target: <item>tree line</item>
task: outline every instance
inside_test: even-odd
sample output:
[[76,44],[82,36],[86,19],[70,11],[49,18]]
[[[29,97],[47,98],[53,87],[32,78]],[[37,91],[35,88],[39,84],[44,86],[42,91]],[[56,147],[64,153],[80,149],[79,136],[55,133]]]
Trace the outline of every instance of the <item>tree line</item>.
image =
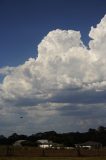
[[81,133],[79,132],[74,132],[62,133],[58,133],[54,131],[43,132],[42,134],[42,132],[30,135],[31,136],[24,135],[20,135],[16,133],[14,133],[8,137],[3,136],[5,135],[0,135],[0,145],[11,145],[15,143],[16,141],[21,140],[27,140],[23,142],[23,145],[26,146],[37,146],[37,145],[36,141],[40,139],[46,139],[55,143],[62,144],[65,146],[73,147],[76,145],[74,144],[83,143],[87,141],[93,141],[98,142],[102,144],[102,146],[106,146],[106,127],[102,126],[101,126],[96,129],[91,128],[86,132]]

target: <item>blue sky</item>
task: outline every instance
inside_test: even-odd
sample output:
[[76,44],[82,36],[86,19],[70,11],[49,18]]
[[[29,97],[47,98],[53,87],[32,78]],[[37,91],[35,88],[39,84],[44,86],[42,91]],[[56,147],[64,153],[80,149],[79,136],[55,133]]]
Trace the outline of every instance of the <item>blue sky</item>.
[[89,30],[92,25],[95,26],[104,15],[106,12],[106,1],[104,0],[49,0],[0,0],[0,67],[6,66],[7,65],[12,66],[16,66],[20,64],[24,63],[24,61],[30,57],[35,57],[37,54],[37,46],[46,34],[50,31],[58,28],[61,29],[69,29],[80,30],[82,34],[82,38],[86,44],[89,40],[88,35]]
[[[101,125],[106,125],[106,45],[106,0],[0,0],[0,134],[10,135],[14,132],[22,134],[30,134],[43,131],[54,130],[58,132],[85,131],[89,128],[96,128]],[[22,115],[23,119],[19,119]]]

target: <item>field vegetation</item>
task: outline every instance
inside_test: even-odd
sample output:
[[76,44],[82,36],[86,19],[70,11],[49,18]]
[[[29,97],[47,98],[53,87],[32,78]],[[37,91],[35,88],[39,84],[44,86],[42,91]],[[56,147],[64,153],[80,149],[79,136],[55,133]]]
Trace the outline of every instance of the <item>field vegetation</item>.
[[54,157],[56,158],[50,157],[0,157],[0,160],[106,160],[106,157],[64,157],[66,158],[62,157]]

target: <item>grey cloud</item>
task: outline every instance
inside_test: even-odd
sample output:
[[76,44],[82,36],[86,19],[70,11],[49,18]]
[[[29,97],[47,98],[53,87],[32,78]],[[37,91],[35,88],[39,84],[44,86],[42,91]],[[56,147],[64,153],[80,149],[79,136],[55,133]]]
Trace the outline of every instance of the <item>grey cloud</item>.
[[80,103],[85,104],[102,103],[106,103],[106,91],[100,91],[98,92],[94,90],[82,90],[78,91],[80,90],[76,91],[68,90],[64,90],[60,92],[50,99],[50,102],[65,103],[72,103],[76,104]]

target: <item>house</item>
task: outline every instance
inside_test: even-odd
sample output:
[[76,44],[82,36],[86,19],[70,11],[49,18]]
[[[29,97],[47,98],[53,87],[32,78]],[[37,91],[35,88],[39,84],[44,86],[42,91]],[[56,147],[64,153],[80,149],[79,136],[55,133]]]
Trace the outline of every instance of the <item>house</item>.
[[53,145],[52,141],[47,141],[49,140],[41,139],[43,140],[38,140],[37,143],[40,148],[51,148]]
[[18,140],[12,145],[15,146],[22,146],[22,143],[26,141],[27,140]]
[[85,148],[89,149],[96,148],[94,149],[98,148],[101,148],[102,146],[102,144],[98,142],[91,141],[87,141],[87,142],[79,144],[75,144],[75,147],[78,148]]

